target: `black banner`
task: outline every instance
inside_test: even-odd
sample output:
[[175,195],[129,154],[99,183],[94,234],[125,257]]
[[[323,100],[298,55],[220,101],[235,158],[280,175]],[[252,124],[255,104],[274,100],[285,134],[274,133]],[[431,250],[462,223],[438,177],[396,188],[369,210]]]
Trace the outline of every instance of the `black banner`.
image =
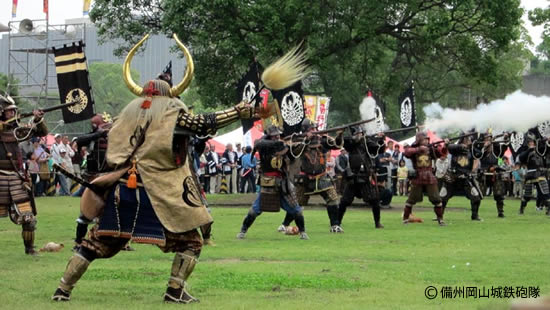
[[70,123],[84,120],[92,118],[95,114],[94,107],[94,102],[92,97],[90,84],[88,78],[88,72],[86,58],[83,51],[83,45],[80,41],[77,46],[74,42],[71,46],[65,46],[60,49],[53,48],[55,59],[56,68],[60,99],[61,103],[69,103],[76,102],[78,103],[62,109],[63,119],[65,123]]
[[537,125],[537,129],[538,133],[541,138],[550,138],[550,121],[546,121]]
[[515,159],[517,155],[525,150],[527,146],[526,145],[525,133],[519,132],[512,132],[510,135],[510,149],[512,153],[513,158]]
[[414,96],[414,90],[412,86],[399,96],[400,113],[400,117],[401,127],[404,128],[414,126],[416,125],[415,101]]
[[[241,78],[237,85],[237,100],[238,102],[242,101],[249,102],[253,99],[259,90],[260,86],[260,76],[263,68],[258,62],[254,61],[250,65],[248,72]],[[252,128],[254,124],[260,118],[254,118],[252,119],[242,120],[243,133],[245,134]],[[255,102],[251,102],[251,104],[255,104]]]
[[303,93],[301,80],[299,81],[288,88],[281,90],[272,92],[273,96],[277,101],[279,106],[280,116],[283,122],[283,136],[287,136],[293,133],[301,131],[301,124],[305,117],[305,111]]

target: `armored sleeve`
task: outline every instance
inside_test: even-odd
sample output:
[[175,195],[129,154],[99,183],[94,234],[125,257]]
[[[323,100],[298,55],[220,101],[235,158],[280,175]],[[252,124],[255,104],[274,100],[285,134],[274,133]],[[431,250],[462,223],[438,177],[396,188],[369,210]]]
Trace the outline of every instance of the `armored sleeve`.
[[323,136],[322,139],[322,143],[324,148],[327,149],[338,150],[342,148],[344,141],[343,137],[340,135],[335,138],[328,136]]
[[76,141],[78,146],[79,147],[86,146],[90,144],[93,141],[101,137],[107,137],[108,132],[107,131],[99,132],[101,131],[97,131],[92,133],[87,134],[77,137]]
[[281,151],[285,149],[287,147],[286,146],[283,141],[277,141],[264,139],[260,139],[255,142],[254,148],[261,153],[276,153]]
[[378,155],[384,152],[385,151],[383,147],[382,147],[385,143],[385,137],[379,137],[377,136],[373,137],[369,136],[366,140],[367,145],[369,152],[369,153]]
[[508,148],[508,144],[500,142],[493,142],[492,146],[494,154],[499,158],[503,157],[505,153]]
[[27,140],[31,138],[32,137],[42,137],[47,135],[48,134],[48,130],[46,125],[42,118],[40,121],[34,123],[34,126],[24,125],[26,126],[18,127],[16,129],[16,134],[19,140],[20,141]]
[[403,153],[405,157],[412,159],[416,154],[420,152],[420,151],[419,147],[416,147],[410,146],[405,148]]
[[292,140],[288,142],[289,147],[291,147],[292,151],[297,154],[299,154],[303,151],[307,144],[306,140],[308,140],[306,138],[302,137],[299,138],[299,140]]
[[531,151],[532,153],[533,149],[528,149],[522,152],[518,155],[518,160],[521,162],[519,163],[526,164],[527,162],[527,160],[530,153]]
[[466,151],[466,147],[464,145],[460,144],[449,144],[447,147],[448,150],[450,154],[455,155],[461,154],[465,152]]
[[352,151],[355,146],[355,143],[352,137],[345,137],[344,140],[343,146],[345,150],[349,152]]
[[224,110],[211,113],[194,115],[181,110],[177,119],[177,126],[200,136],[212,135],[216,133],[218,129],[225,127],[239,119],[247,119],[252,117],[253,111],[253,107],[243,103],[240,103],[234,107]]
[[42,137],[47,135],[48,133],[48,129],[44,120],[45,119],[41,119],[36,125],[36,126],[34,129],[34,135],[37,136]]

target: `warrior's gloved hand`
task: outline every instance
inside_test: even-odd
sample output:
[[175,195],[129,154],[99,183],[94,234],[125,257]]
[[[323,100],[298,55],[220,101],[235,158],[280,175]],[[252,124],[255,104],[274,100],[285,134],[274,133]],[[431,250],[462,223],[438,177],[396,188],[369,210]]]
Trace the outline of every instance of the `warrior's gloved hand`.
[[242,101],[234,107],[237,111],[240,119],[248,119],[253,118],[255,113],[255,109],[253,105],[246,103]]
[[43,117],[44,115],[44,111],[40,110],[33,110],[33,113],[32,111],[35,121],[35,122],[39,122]]

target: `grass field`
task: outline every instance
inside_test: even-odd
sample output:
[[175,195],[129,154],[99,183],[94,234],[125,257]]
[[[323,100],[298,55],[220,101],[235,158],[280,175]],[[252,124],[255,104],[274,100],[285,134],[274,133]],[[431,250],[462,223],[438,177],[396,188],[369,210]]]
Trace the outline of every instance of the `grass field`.
[[[344,220],[345,234],[330,235],[326,211],[322,209],[305,209],[306,227],[311,240],[304,241],[295,236],[286,236],[275,231],[285,214],[265,213],[256,220],[244,241],[235,238],[249,206],[231,208],[213,207],[214,224],[213,233],[217,247],[204,247],[199,263],[190,279],[190,292],[202,301],[198,305],[163,305],[162,300],[173,255],[163,253],[154,246],[134,244],[136,252],[123,252],[111,259],[94,261],[73,292],[71,301],[62,305],[49,301],[70,256],[78,207],[78,198],[41,198],[36,201],[39,208],[37,238],[38,247],[50,241],[65,243],[65,248],[60,253],[44,253],[35,258],[24,255],[19,226],[14,225],[6,218],[0,219],[0,309],[170,309],[174,308],[211,309],[506,309],[512,299],[482,298],[426,299],[425,292],[426,286],[434,286],[439,290],[444,286],[473,286],[489,288],[500,286],[539,286],[542,296],[550,292],[550,277],[548,235],[550,218],[534,210],[534,203],[530,204],[524,216],[517,215],[519,200],[508,200],[505,207],[506,219],[497,219],[493,199],[485,199],[480,210],[485,222],[470,222],[466,199],[457,197],[450,202],[446,217],[449,227],[438,227],[432,220],[432,208],[416,208],[414,213],[426,221],[422,224],[402,225],[400,219],[404,198],[398,197],[393,201],[394,209],[382,212],[383,230],[374,230],[370,209],[350,209]],[[213,202],[226,201],[225,197],[210,197]]]

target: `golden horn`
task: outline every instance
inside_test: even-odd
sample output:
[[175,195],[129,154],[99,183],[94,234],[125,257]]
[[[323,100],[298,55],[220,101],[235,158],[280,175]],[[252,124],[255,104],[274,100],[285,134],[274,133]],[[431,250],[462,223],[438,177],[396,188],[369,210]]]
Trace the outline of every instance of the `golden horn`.
[[131,76],[131,61],[134,55],[137,50],[148,38],[150,34],[147,34],[130,50],[124,62],[123,67],[123,77],[126,84],[130,91],[136,95],[141,97],[143,90],[143,88],[136,84],[133,80]]
[[182,93],[189,85],[193,79],[194,69],[194,64],[191,55],[188,50],[180,40],[176,34],[174,34],[173,37],[177,44],[183,52],[186,59],[187,63],[186,71],[182,81],[178,84],[170,89],[170,93],[172,97],[175,97]]

